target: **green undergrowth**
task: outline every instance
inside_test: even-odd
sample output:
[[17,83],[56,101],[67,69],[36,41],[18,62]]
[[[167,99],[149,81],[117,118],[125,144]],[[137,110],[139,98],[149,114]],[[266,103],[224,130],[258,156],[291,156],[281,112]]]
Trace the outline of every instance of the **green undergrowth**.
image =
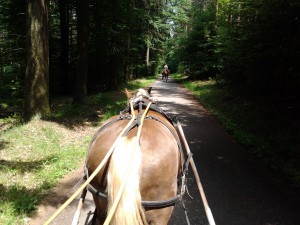
[[86,119],[87,120],[94,120],[98,122],[100,117],[100,122],[102,122],[114,115],[119,114],[120,110],[124,108],[127,102],[127,97],[125,93],[126,88],[130,93],[133,92],[139,88],[148,87],[157,78],[152,77],[145,79],[139,79],[129,82],[121,86],[120,91],[107,92],[90,95],[85,105],[81,105],[71,104],[72,99],[65,98],[60,101],[56,101],[54,110],[52,110],[52,119],[56,119],[60,120],[61,118],[66,119],[70,118],[74,121],[80,121],[84,123]]
[[214,80],[202,81],[192,81],[185,79],[179,75],[173,76],[193,93],[198,99],[220,122],[224,127],[227,132],[233,136],[233,138],[254,154],[263,164],[275,171],[276,176],[283,178],[292,186],[299,189],[300,183],[300,167],[299,162],[300,158],[299,145],[299,109],[279,102],[275,104],[269,99],[258,98],[253,96],[247,98],[233,93],[225,86],[218,83]]
[[[51,118],[46,121],[37,117],[27,123],[23,123],[19,116],[13,115],[9,117],[0,119],[0,224],[6,225],[23,224],[27,224],[26,220],[37,208],[42,199],[58,184],[62,177],[71,171],[79,168],[82,164],[91,138],[102,122],[111,116],[119,113],[127,105],[127,99],[123,91],[94,94],[88,97],[87,105],[76,105],[72,104],[72,100],[68,98],[58,98],[52,99],[51,107],[52,113]],[[151,79],[142,79],[133,81],[124,86],[122,89],[126,88],[130,91],[134,91],[138,88],[149,86],[154,81],[154,77]]]

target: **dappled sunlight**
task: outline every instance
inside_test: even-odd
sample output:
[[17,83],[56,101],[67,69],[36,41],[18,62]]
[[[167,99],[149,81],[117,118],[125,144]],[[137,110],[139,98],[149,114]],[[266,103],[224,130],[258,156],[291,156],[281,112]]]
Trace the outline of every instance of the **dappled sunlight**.
[[77,168],[79,164],[83,162],[83,159],[91,137],[97,128],[92,127],[89,129],[83,129],[78,132],[78,127],[74,130],[66,127],[55,122],[45,121],[38,118],[35,118],[28,123],[13,129],[7,130],[1,137],[1,143],[0,178],[2,187],[1,194],[4,203],[15,216],[21,214],[26,214],[33,211],[41,200],[41,197],[48,193],[51,188],[55,187],[63,175]]

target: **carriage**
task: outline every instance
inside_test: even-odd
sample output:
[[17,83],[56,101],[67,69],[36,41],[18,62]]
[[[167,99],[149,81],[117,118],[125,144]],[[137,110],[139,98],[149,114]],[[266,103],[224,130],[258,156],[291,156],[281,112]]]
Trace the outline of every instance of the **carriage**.
[[157,101],[150,97],[151,87],[149,90],[139,89],[129,101],[128,106],[118,115],[112,117],[103,124],[93,137],[86,156],[84,175],[85,182],[57,211],[45,224],[49,224],[78,194],[82,193],[72,224],[78,224],[81,209],[87,191],[91,192],[96,206],[92,221],[93,225],[111,224],[116,225],[166,225],[170,218],[176,202],[181,201],[186,189],[186,176],[189,166],[192,167],[210,225],[215,224],[209,207],[188,145],[179,121],[165,112],[158,106]]

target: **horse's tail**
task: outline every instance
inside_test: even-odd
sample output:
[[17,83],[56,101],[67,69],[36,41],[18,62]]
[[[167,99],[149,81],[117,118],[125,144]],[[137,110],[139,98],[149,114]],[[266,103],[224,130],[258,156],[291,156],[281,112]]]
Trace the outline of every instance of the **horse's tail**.
[[110,223],[110,224],[115,225],[142,225],[147,224],[145,217],[144,209],[141,204],[141,197],[139,185],[140,183],[140,168],[142,156],[139,143],[136,137],[129,139],[126,137],[121,137],[111,157],[110,164],[107,175],[108,183],[107,182],[108,199],[108,215],[113,208],[114,202],[119,200],[117,195],[123,187],[123,191]]

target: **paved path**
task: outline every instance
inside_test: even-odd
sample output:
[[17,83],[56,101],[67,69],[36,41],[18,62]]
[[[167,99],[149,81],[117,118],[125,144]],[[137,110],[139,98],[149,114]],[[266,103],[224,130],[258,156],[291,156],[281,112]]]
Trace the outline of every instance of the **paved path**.
[[[287,194],[285,190],[276,182],[272,178],[267,171],[260,167],[251,156],[228,136],[221,127],[191,95],[171,78],[167,83],[160,80],[156,81],[153,85],[152,96],[158,99],[160,106],[166,111],[172,114],[177,114],[180,119],[197,167],[207,198],[210,207],[214,216],[217,225],[295,225],[300,224],[300,211],[299,196]],[[188,188],[193,200],[186,194],[184,199],[191,225],[204,225],[208,224],[198,190],[193,177],[191,168],[188,179]],[[171,225],[183,225],[187,224],[182,206],[179,203],[175,208],[174,212],[169,223]],[[71,224],[72,217],[74,213],[77,201],[68,208],[67,212],[62,213],[53,224]],[[85,207],[81,217],[80,225],[87,224],[89,216],[94,209],[90,195],[86,201]]]

